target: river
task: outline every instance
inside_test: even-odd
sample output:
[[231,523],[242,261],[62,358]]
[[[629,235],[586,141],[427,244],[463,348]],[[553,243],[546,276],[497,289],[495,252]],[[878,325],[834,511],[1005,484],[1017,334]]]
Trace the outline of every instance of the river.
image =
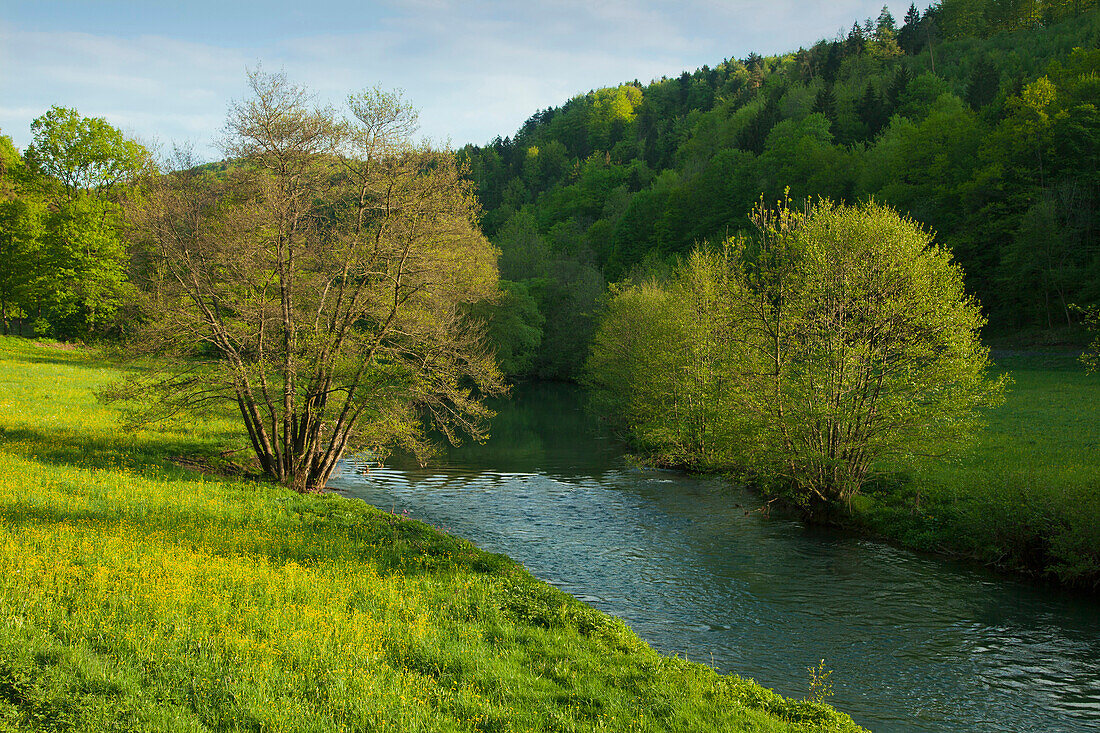
[[429,523],[520,561],[536,576],[623,620],[655,648],[748,677],[787,696],[805,696],[811,667],[822,661],[832,673],[834,695],[828,701],[874,731],[1100,731],[1100,602],[995,575],[970,566],[921,555],[855,536],[745,511],[761,505],[755,495],[717,479],[633,467],[623,459],[623,447],[583,409],[581,392],[563,385],[537,384],[519,388],[513,400],[499,403],[490,441],[450,450],[427,470],[400,460],[372,469],[345,461],[329,488]]

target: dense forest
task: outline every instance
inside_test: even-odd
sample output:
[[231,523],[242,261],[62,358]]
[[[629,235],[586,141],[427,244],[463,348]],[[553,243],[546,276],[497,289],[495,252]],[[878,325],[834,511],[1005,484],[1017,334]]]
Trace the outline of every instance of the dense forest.
[[596,312],[609,283],[663,276],[697,244],[716,243],[749,225],[747,213],[759,199],[774,202],[788,189],[793,200],[822,196],[844,203],[873,199],[895,208],[935,231],[967,272],[967,289],[979,298],[993,332],[1056,331],[1077,325],[1081,308],[1100,301],[1100,13],[1093,2],[1022,2],[1018,0],[945,0],[921,12],[913,5],[899,23],[885,7],[877,18],[855,23],[846,34],[779,56],[730,59],[670,78],[594,90],[531,116],[514,136],[461,150],[479,189],[483,230],[501,250],[500,268],[505,297],[487,310],[504,369],[513,375],[573,379],[585,359]]
[[[851,203],[873,199],[916,219],[950,247],[989,319],[988,333],[1061,332],[1077,326],[1100,302],[1100,13],[1094,1],[946,0],[896,20],[887,9],[834,38],[780,56],[727,59],[679,76],[594,90],[532,115],[515,135],[458,151],[478,191],[483,231],[500,250],[501,297],[473,308],[489,324],[501,366],[512,377],[576,379],[588,354],[592,330],[609,283],[665,277],[697,245],[715,244],[748,227],[748,213],[757,202],[820,197]],[[0,316],[3,331],[87,340],[124,336],[136,317],[129,281],[143,266],[143,254],[128,245],[120,214],[126,183],[155,168],[150,154],[102,120],[56,106],[33,123],[34,143],[21,152],[0,135]],[[226,162],[205,166],[224,171]]]

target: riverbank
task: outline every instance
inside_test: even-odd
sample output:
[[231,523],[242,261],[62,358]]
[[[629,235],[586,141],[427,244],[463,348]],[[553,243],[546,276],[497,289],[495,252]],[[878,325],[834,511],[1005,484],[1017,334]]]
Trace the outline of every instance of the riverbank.
[[1001,352],[995,365],[1013,378],[1005,403],[987,414],[987,426],[969,450],[950,461],[887,464],[885,476],[867,486],[853,502],[852,524],[857,528],[916,549],[972,559],[1004,571],[1031,576],[1090,592],[1100,591],[1100,437],[1100,375],[1087,375],[1073,353]]
[[782,698],[750,681],[716,673],[707,666],[658,655],[620,622],[535,579],[516,563],[418,523],[336,495],[300,496],[271,485],[206,476],[173,464],[173,456],[213,461],[240,444],[232,419],[179,422],[159,431],[119,432],[115,410],[96,402],[91,391],[117,373],[93,352],[61,349],[11,337],[0,339],[0,729],[178,731],[239,730],[769,730],[858,731],[849,718],[822,704]]
[[[814,518],[818,523],[834,525],[911,549],[976,562],[1005,573],[1032,578],[1086,593],[1100,593],[1100,430],[1100,374],[1087,374],[1075,351],[1064,340],[1042,351],[1029,341],[995,352],[994,372],[1008,374],[1012,380],[1003,404],[986,412],[986,426],[977,432],[970,447],[947,459],[896,458],[876,466],[877,472],[849,502]],[[781,505],[781,500],[756,487],[765,511],[782,508],[783,514],[804,519],[801,508]],[[682,470],[731,475],[724,465],[676,466]],[[645,454],[634,458],[644,466]]]

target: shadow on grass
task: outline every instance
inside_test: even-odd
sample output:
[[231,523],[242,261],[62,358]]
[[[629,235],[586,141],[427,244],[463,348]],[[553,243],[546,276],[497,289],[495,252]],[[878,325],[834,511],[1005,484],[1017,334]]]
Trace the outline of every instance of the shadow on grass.
[[80,346],[68,345],[45,344],[29,339],[16,340],[13,336],[16,347],[0,349],[0,360],[29,364],[49,364],[75,366],[91,366],[97,357],[97,352]]
[[45,464],[95,469],[109,469],[157,466],[164,470],[164,478],[178,477],[180,469],[170,461],[173,456],[216,458],[221,454],[210,442],[181,435],[170,437],[160,434],[153,440],[144,440],[136,433],[119,428],[108,434],[90,435],[71,430],[60,430],[48,432],[22,427],[7,429],[0,427],[0,445],[5,446],[8,450]]
[[1036,351],[1001,349],[996,349],[990,352],[995,368],[1010,371],[1049,371],[1084,372],[1084,367],[1080,360],[1080,351]]
[[73,366],[77,367],[86,366],[92,366],[92,361],[91,357],[86,355],[80,356],[56,356],[45,354],[41,355],[28,353],[7,353],[3,354],[3,361],[25,364],[42,365],[52,365]]

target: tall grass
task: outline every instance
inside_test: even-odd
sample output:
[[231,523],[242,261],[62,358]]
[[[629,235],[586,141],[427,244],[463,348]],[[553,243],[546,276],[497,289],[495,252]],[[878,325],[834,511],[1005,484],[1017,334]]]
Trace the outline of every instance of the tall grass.
[[204,456],[204,463],[243,445],[230,418],[178,423],[158,431],[123,432],[113,409],[95,402],[93,390],[117,374],[96,353],[0,338],[0,731],[430,731],[859,730],[848,717],[820,703],[784,699],[748,680],[718,674],[705,666],[656,654],[621,623],[534,579],[514,562],[427,527],[338,496],[303,497],[270,485],[206,476],[179,468],[167,459],[173,456]]
[[1100,590],[1100,375],[1088,375],[1072,355],[1006,354],[997,359],[998,367],[1008,372],[1014,380],[1004,405],[990,412],[987,427],[967,453],[950,462],[930,462],[919,465],[894,464],[885,479],[867,489],[867,500],[856,503],[858,518],[876,531],[918,548],[962,554],[1010,570],[1025,572],[1086,589]]

